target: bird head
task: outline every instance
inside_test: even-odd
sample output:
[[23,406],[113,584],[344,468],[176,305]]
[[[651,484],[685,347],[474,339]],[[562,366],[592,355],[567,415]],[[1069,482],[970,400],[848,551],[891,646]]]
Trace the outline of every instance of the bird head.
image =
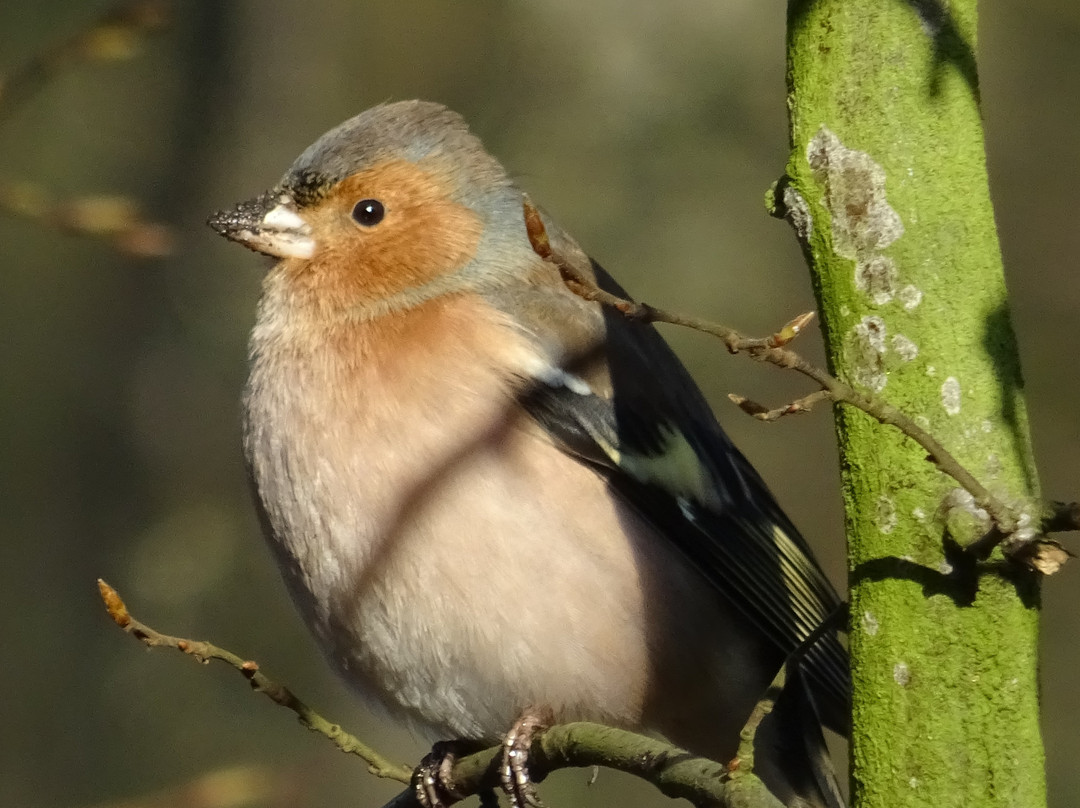
[[212,216],[207,223],[218,233],[253,250],[280,259],[281,270],[299,288],[318,292],[324,299],[348,307],[409,305],[456,290],[499,286],[512,279],[526,257],[534,261],[522,219],[522,195],[459,115],[434,102],[408,101],[376,106],[328,131],[302,153],[274,189]]

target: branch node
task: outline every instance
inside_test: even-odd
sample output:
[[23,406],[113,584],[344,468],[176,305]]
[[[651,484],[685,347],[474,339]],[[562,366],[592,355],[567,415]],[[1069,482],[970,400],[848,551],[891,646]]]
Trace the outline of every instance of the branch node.
[[784,416],[810,412],[813,406],[820,401],[831,399],[831,394],[825,390],[818,390],[792,402],[771,410],[759,403],[736,394],[728,394],[728,398],[746,413],[763,422],[773,422]]
[[[882,423],[895,427],[925,450],[937,468],[955,480],[991,518],[1003,536],[1013,535],[1021,524],[1019,513],[994,495],[981,483],[936,439],[906,414],[879,398],[860,391],[784,347],[808,325],[814,315],[810,312],[799,315],[770,337],[753,339],[744,337],[731,328],[699,318],[671,312],[614,295],[599,288],[595,280],[554,252],[539,214],[528,198],[523,197],[526,227],[534,252],[555,266],[569,289],[584,299],[614,308],[628,317],[648,322],[661,322],[690,328],[720,338],[730,353],[745,351],[756,360],[793,370],[811,379],[819,385],[820,390],[774,412],[741,397],[731,399],[756,418],[767,421],[808,409],[810,405],[826,398],[855,407]],[[1075,523],[1080,525],[1080,505]]]

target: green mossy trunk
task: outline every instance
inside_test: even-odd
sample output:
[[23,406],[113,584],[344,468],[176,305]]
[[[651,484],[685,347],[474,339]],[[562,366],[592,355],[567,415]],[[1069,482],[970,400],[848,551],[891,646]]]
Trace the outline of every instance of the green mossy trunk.
[[[788,73],[792,147],[787,180],[778,186],[776,202],[795,226],[810,260],[832,372],[861,389],[873,391],[916,418],[997,496],[1035,517],[1037,492],[1018,360],[987,181],[974,56],[976,8],[975,0],[791,0],[789,7]],[[999,558],[977,565],[949,547],[980,535],[985,515],[904,436],[848,406],[835,408],[850,554],[854,719],[852,758],[853,803],[860,808],[1026,806],[1045,805],[1044,761],[1039,728],[1037,674],[1038,581]]]

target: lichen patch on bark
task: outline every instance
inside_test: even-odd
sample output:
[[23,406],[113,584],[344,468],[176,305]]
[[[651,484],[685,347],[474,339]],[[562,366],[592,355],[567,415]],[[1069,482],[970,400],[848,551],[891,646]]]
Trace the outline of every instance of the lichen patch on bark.
[[919,351],[918,347],[913,340],[902,334],[894,334],[891,340],[893,349],[897,354],[901,360],[906,362],[914,360],[918,355]]
[[922,291],[913,285],[909,284],[901,289],[899,293],[899,299],[906,311],[911,311],[918,307],[922,299]]
[[961,409],[961,387],[958,379],[949,375],[942,385],[941,390],[941,399],[943,407],[948,415],[952,416],[960,413]]
[[883,495],[877,500],[876,521],[879,529],[882,533],[887,534],[891,533],[895,528],[898,522],[896,506],[893,500],[887,496]]
[[878,393],[885,387],[887,380],[884,357],[887,348],[886,341],[886,325],[881,317],[871,315],[863,318],[849,333],[846,347],[853,372],[853,382]]
[[803,197],[792,185],[787,185],[783,192],[783,201],[787,219],[794,229],[799,240],[805,244],[813,234],[813,220],[809,205]]
[[825,190],[824,202],[833,219],[834,247],[838,254],[851,259],[880,252],[899,238],[905,231],[900,217],[887,201],[885,191],[885,170],[866,153],[845,147],[836,135],[823,125],[810,141],[807,148],[807,159],[815,177]]

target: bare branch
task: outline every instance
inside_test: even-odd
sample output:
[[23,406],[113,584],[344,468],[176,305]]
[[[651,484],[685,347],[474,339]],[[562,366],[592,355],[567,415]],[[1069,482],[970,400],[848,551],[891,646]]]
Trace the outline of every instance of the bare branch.
[[[533,778],[539,781],[553,771],[564,768],[602,766],[632,774],[653,784],[667,797],[687,799],[696,806],[723,808],[782,808],[780,803],[750,771],[733,773],[720,763],[697,756],[664,742],[627,731],[585,722],[576,722],[552,727],[537,735],[529,752],[529,768]],[[453,768],[448,786],[456,793],[466,796],[497,788],[500,784],[501,748],[496,747],[460,759]],[[396,796],[385,808],[420,808],[412,788]]]
[[[64,231],[106,241],[122,253],[145,258],[159,258],[172,254],[174,238],[171,227],[145,219],[134,200],[121,195],[97,195],[55,199],[41,184],[0,180],[0,211],[36,220]],[[164,26],[167,21],[169,4],[166,0],[128,0],[116,4],[109,12],[73,36],[42,51],[7,75],[0,75],[0,122],[6,120],[17,107],[41,90],[64,68],[81,61],[126,59],[132,56],[145,35]]]
[[[783,808],[779,802],[747,767],[732,773],[723,764],[693,755],[668,743],[631,732],[579,721],[553,727],[537,734],[530,749],[529,768],[536,781],[559,768],[603,766],[633,774],[652,783],[667,796],[687,799],[698,806],[724,808]],[[341,750],[365,760],[372,774],[410,785],[415,772],[407,766],[395,764],[311,709],[285,686],[274,681],[261,672],[258,665],[210,643],[163,634],[133,618],[122,599],[110,585],[99,579],[98,587],[108,614],[118,626],[149,647],[173,647],[200,662],[220,660],[241,673],[255,690],[294,712],[305,727],[328,738]],[[464,797],[499,787],[502,747],[496,746],[457,760],[445,785]],[[389,804],[417,808],[415,790],[411,785]]]
[[728,398],[746,413],[759,420],[766,422],[771,422],[788,415],[803,413],[809,412],[816,403],[826,400],[832,400],[829,392],[825,390],[818,390],[780,407],[769,409],[759,403],[737,394],[728,394]]
[[943,472],[955,480],[974,497],[975,503],[991,516],[1003,539],[1021,528],[1023,520],[1015,510],[993,494],[968,471],[940,442],[908,416],[879,397],[858,390],[807,361],[785,346],[808,321],[807,315],[800,315],[775,334],[765,338],[750,338],[729,327],[693,316],[670,312],[650,305],[623,298],[600,289],[593,278],[587,276],[552,251],[540,214],[526,197],[523,202],[526,228],[535,252],[558,268],[567,286],[584,299],[607,305],[630,318],[652,323],[659,322],[685,327],[718,337],[731,353],[745,352],[753,359],[795,371],[813,380],[828,398],[857,408],[884,424],[895,427],[922,447],[932,462]]
[[129,0],[117,4],[91,25],[72,36],[45,49],[5,76],[0,76],[0,120],[7,118],[15,109],[42,89],[62,70],[80,61],[112,61],[129,58],[136,52],[139,42],[146,34],[163,27],[167,20],[169,4],[164,0]]
[[367,763],[371,773],[379,777],[392,779],[408,784],[413,772],[408,766],[392,763],[374,750],[320,715],[297,697],[289,688],[274,681],[261,672],[257,663],[242,658],[210,643],[162,634],[132,617],[117,592],[103,580],[98,579],[98,587],[107,612],[117,625],[149,647],[173,647],[200,662],[217,660],[225,663],[241,673],[255,691],[262,693],[276,703],[293,711],[305,727],[328,738],[342,751],[359,757]]
[[0,181],[0,211],[39,221],[70,233],[107,241],[120,251],[137,257],[150,258],[166,257],[173,252],[174,237],[171,227],[145,219],[137,204],[128,197],[115,195],[94,195],[58,201],[51,199],[46,189],[36,183]]

